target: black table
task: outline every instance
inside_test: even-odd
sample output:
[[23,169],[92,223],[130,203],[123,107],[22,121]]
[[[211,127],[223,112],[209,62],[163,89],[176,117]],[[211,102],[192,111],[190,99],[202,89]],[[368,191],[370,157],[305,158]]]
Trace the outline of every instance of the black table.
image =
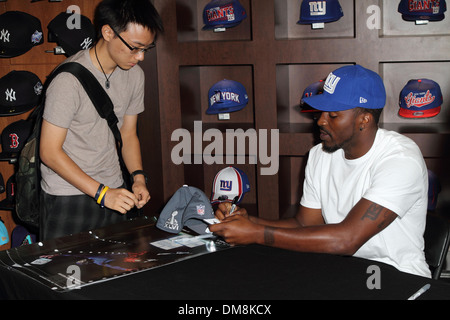
[[[110,280],[83,286],[79,289],[61,292],[32,279],[17,267],[7,266],[6,262],[0,263],[0,297],[10,299],[81,299],[178,300],[172,308],[185,306],[184,301],[193,301],[212,300],[217,302],[224,301],[259,301],[328,299],[349,300],[384,299],[405,300],[426,284],[431,284],[431,288],[418,299],[445,300],[450,299],[450,284],[401,272],[390,266],[363,259],[322,254],[301,253],[255,245],[239,247],[229,247],[216,240],[216,250],[210,250],[207,246],[183,249],[178,248],[165,251],[178,252],[185,250],[189,255],[173,255],[173,259],[150,267],[125,273]],[[98,241],[98,234],[103,239],[127,239],[125,235],[137,235],[134,239],[145,239],[140,246],[149,241],[174,237],[157,229],[152,220],[139,220],[118,225],[95,232]],[[54,247],[59,247],[59,253],[70,247],[71,253],[78,248],[85,248],[90,235],[84,234],[64,238],[28,248],[29,252],[40,250],[45,253],[52,251]],[[369,288],[375,274],[379,274],[379,288]],[[6,261],[12,252],[0,252],[0,261]],[[108,267],[102,266],[104,271],[106,276]],[[116,236],[107,238],[107,234]],[[132,241],[128,239],[128,246]]]

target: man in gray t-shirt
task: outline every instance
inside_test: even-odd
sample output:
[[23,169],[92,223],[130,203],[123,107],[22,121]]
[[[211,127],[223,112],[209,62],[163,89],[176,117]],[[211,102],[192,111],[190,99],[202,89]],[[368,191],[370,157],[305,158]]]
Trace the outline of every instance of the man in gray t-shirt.
[[63,73],[57,76],[48,87],[41,136],[41,145],[43,205],[41,227],[41,239],[48,239],[98,228],[123,220],[125,214],[135,207],[140,209],[151,199],[146,184],[146,176],[143,170],[139,140],[137,134],[137,117],[144,109],[144,73],[137,63],[143,60],[145,52],[153,47],[157,34],[163,30],[161,18],[149,0],[103,0],[97,8],[94,19],[98,40],[91,49],[80,51],[66,60],[78,62],[92,72],[112,100],[123,142],[122,154],[126,166],[132,177],[132,191],[125,190],[114,137],[106,121],[101,118],[79,81],[70,73]]

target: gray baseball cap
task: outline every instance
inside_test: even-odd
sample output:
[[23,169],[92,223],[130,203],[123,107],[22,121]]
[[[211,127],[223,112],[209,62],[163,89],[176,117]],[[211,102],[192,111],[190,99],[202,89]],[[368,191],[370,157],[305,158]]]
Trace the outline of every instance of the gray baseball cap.
[[215,218],[213,209],[207,196],[200,189],[185,185],[176,191],[172,197],[168,202],[162,211],[158,219],[156,226],[160,229],[167,232],[176,234],[182,231],[185,226],[199,234],[206,234],[210,233],[208,228],[209,224],[207,221]]

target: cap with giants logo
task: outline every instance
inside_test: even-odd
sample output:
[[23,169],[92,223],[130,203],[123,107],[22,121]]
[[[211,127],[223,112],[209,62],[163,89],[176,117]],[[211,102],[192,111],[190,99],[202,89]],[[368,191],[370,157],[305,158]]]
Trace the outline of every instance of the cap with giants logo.
[[23,54],[27,52],[32,48],[43,43],[43,34],[40,20],[37,18],[27,13],[19,11],[8,11],[0,15],[0,58],[12,58]]
[[303,0],[301,5],[300,16],[300,20],[296,23],[301,24],[309,24],[320,23],[333,22],[339,20],[344,14],[341,6],[338,0],[313,1],[309,0]]
[[432,80],[426,79],[416,79],[410,80],[402,90],[400,96],[400,105],[399,116],[407,118],[429,118],[438,115],[440,112],[443,101],[443,96],[439,84]]
[[434,21],[440,21],[444,19],[447,8],[445,0],[402,0],[399,4],[398,8],[398,12],[402,14],[402,19],[409,21],[425,20]]
[[322,94],[319,94],[303,99],[305,103],[318,110],[326,112],[342,111],[356,108],[358,107],[366,109],[380,109],[384,108],[386,101],[386,91],[381,77],[376,73],[359,65],[351,65],[342,67],[332,72],[327,78],[324,84],[324,90]]
[[211,198],[211,203],[216,204],[222,202],[233,202],[237,204],[241,202],[245,194],[250,191],[250,186],[248,178],[246,174],[241,170],[237,168],[233,167],[228,167],[221,170],[217,173],[213,182],[213,186]]
[[231,28],[236,26],[240,24],[247,16],[245,8],[242,6],[238,0],[213,0],[206,5],[203,12],[203,19],[204,25],[203,30],[207,30],[219,28]]
[[225,79],[215,84],[210,88],[208,93],[209,101],[209,107],[206,112],[208,114],[215,114],[235,112],[241,110],[247,105],[249,100],[247,92],[245,88],[241,83],[231,80],[227,80]]

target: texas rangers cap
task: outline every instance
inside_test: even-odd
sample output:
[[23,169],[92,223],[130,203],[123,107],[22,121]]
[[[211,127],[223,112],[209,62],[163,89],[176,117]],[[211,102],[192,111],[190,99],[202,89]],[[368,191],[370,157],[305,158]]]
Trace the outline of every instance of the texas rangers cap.
[[30,134],[32,130],[32,122],[30,121],[21,119],[8,125],[8,126],[4,128],[1,134],[1,141],[2,151],[0,154],[0,160],[5,160],[13,158],[17,156],[23,148],[27,141]]
[[215,114],[235,112],[243,109],[247,105],[249,100],[247,92],[244,86],[240,83],[236,81],[224,79],[213,85],[209,90],[208,94],[209,100],[208,99],[209,107],[206,112],[208,114]]
[[304,113],[315,112],[319,111],[308,105],[309,104],[304,103],[303,99],[314,96],[314,95],[321,94],[323,93],[324,81],[325,80],[320,80],[310,85],[304,90],[300,103],[301,112]]
[[344,14],[341,6],[338,0],[313,1],[311,0],[303,0],[301,5],[300,16],[300,20],[296,23],[301,24],[309,24],[320,23],[333,22],[339,20]]
[[231,28],[236,26],[240,24],[247,16],[245,8],[242,6],[238,0],[213,0],[206,5],[203,12],[203,19],[204,25],[203,30],[207,30],[219,28]]
[[27,13],[19,11],[8,11],[0,15],[0,58],[12,58],[23,54],[27,52],[32,48],[43,43],[43,34],[40,20],[37,18]]
[[406,118],[428,118],[433,117],[439,114],[441,110],[441,106],[443,102],[443,96],[439,84],[432,80],[426,79],[412,79],[414,80],[409,80],[405,87],[402,89],[399,102],[400,106],[399,115]]
[[[95,36],[95,29],[90,19],[83,15],[72,13],[62,12],[53,19],[48,25],[49,32],[48,37],[48,42],[55,42],[61,46],[67,56],[71,56],[81,50],[88,49],[93,45]],[[80,25],[76,25],[78,21]]]
[[43,85],[39,78],[34,73],[27,71],[19,71],[13,70],[0,79],[0,116],[9,116],[22,114],[30,110],[39,103],[42,95]]
[[445,17],[445,13],[447,9],[445,0],[401,0],[398,7],[398,12],[402,14],[402,19],[409,21],[423,20],[436,21],[442,21]]
[[209,200],[207,196],[200,189],[190,186],[183,186],[175,192],[175,193],[164,207],[158,219],[156,226],[160,229],[167,232],[176,234],[180,233],[185,226],[200,234],[205,234],[210,233],[208,227],[212,223],[207,223],[215,219],[214,212]]
[[386,91],[381,77],[376,73],[359,65],[351,65],[342,67],[332,72],[327,78],[324,84],[324,93],[303,99],[304,102],[316,109],[327,112],[348,110],[353,109],[358,107],[368,109],[383,109],[386,103]]
[[219,171],[214,178],[211,197],[211,203],[216,204],[222,202],[233,202],[237,204],[241,202],[244,196],[250,189],[250,184],[247,175],[241,170],[237,168],[233,167],[228,167]]
[[8,243],[9,242],[9,238],[8,231],[6,227],[2,221],[0,219],[0,245],[4,245]]

